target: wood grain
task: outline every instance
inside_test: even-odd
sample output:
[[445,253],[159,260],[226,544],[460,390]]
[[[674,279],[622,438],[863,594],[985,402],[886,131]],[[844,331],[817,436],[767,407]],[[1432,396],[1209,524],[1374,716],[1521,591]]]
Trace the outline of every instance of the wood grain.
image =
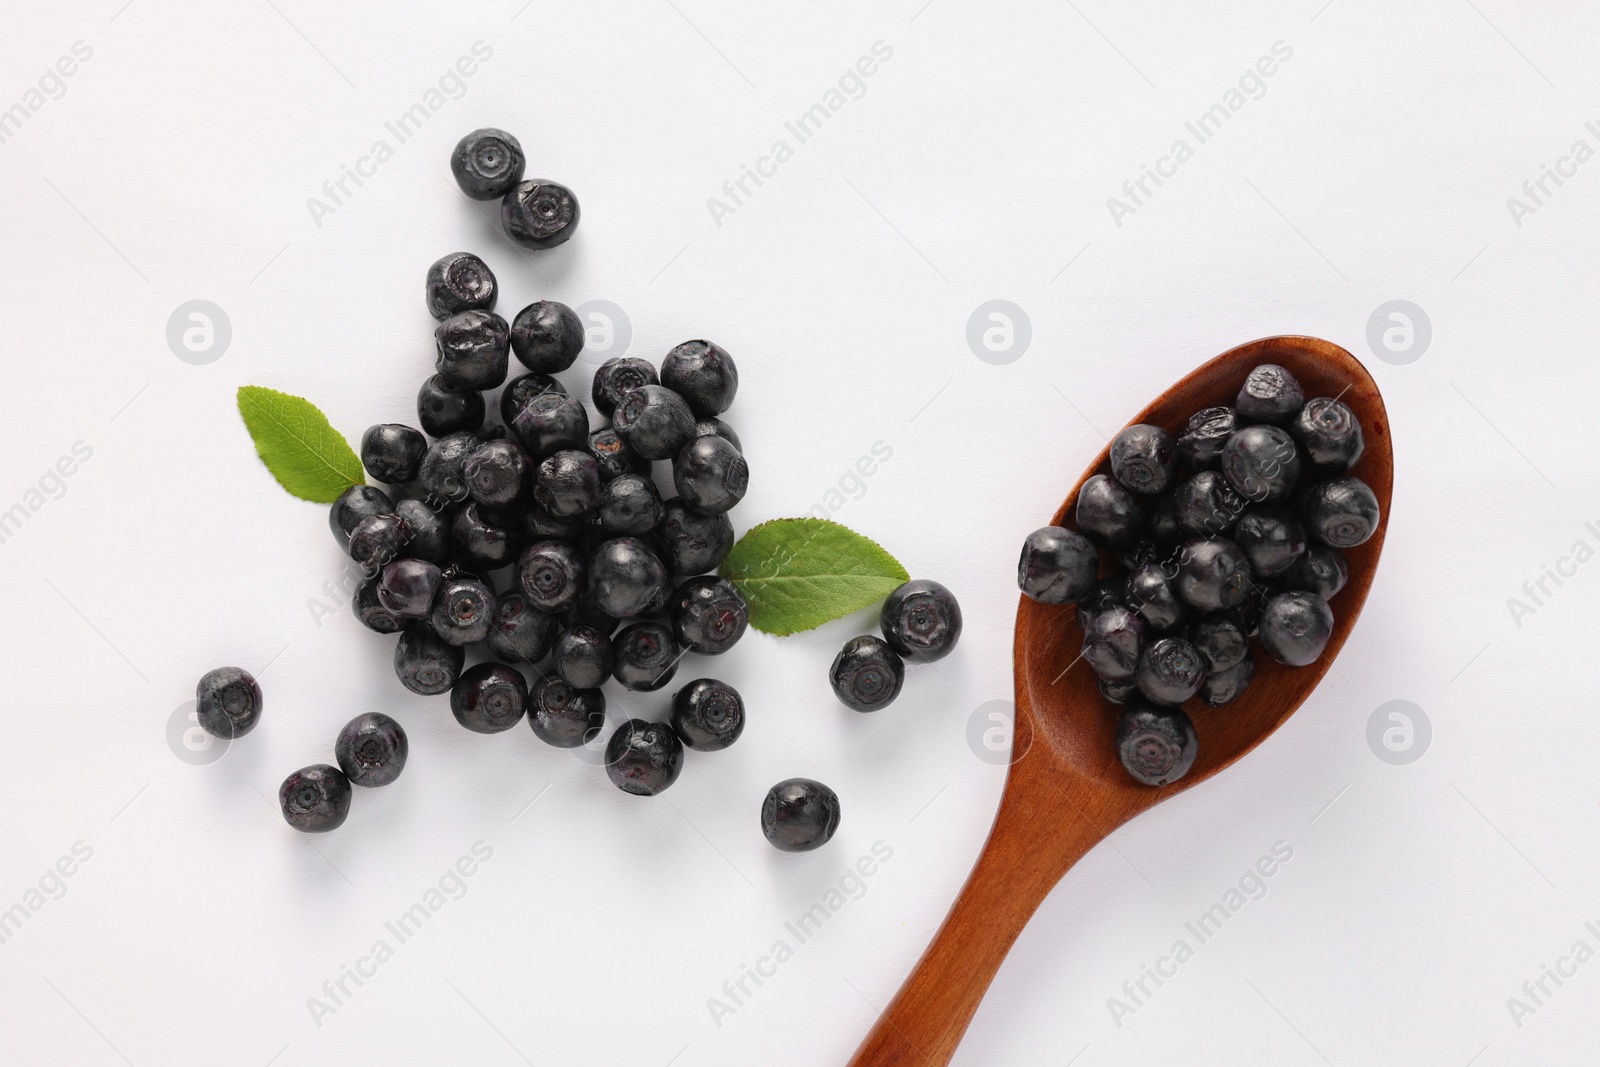
[[[1365,544],[1347,551],[1351,580],[1330,602],[1336,622],[1323,658],[1306,668],[1284,668],[1253,647],[1258,669],[1250,689],[1234,704],[1213,710],[1195,699],[1185,706],[1199,733],[1199,755],[1188,777],[1170,786],[1150,788],[1132,781],[1115,758],[1115,716],[1098,694],[1094,673],[1077,658],[1081,639],[1070,606],[1050,606],[1020,597],[1014,640],[1016,710],[1012,762],[991,833],[952,909],[911,974],[849,1063],[853,1067],[939,1067],[948,1063],[1000,964],[1038,906],[1071,866],[1114,829],[1163,800],[1205,781],[1246,754],[1286,721],[1326,674],[1359,615],[1375,574],[1390,517],[1394,462],[1388,417],[1375,381],[1349,352],[1327,341],[1298,335],[1260,339],[1230,350],[1185,377],[1129,422],[1159,425],[1177,436],[1192,413],[1206,406],[1231,405],[1250,368],[1265,362],[1286,366],[1303,385],[1307,397],[1338,396],[1356,413],[1363,427],[1366,451],[1351,473],[1368,483],[1382,507],[1378,529]],[[1110,470],[1104,449],[1071,489],[1050,523],[1073,527],[1072,508],[1083,479]]]

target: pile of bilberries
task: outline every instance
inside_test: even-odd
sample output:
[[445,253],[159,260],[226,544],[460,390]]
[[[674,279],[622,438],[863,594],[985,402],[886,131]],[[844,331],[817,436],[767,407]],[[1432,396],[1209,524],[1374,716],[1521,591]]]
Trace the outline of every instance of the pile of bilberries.
[[[1101,695],[1121,709],[1116,735],[1120,760],[1130,775],[1149,786],[1171,783],[1187,773],[1199,752],[1195,728],[1180,705],[1196,696],[1216,708],[1238,699],[1255,676],[1250,637],[1274,660],[1295,668],[1318,660],[1332,634],[1333,614],[1328,602],[1344,587],[1350,573],[1342,550],[1362,544],[1377,530],[1381,510],[1372,489],[1349,472],[1363,454],[1362,427],[1352,410],[1337,398],[1306,399],[1299,381],[1285,368],[1267,363],[1251,370],[1232,407],[1210,407],[1195,413],[1176,440],[1163,428],[1140,424],[1124,428],[1110,446],[1111,475],[1097,474],[1084,481],[1074,509],[1077,531],[1049,525],[1028,536],[1019,561],[1018,584],[1026,595],[1048,604],[1076,603],[1083,658],[1098,676]],[[1116,578],[1099,579],[1102,549]]]

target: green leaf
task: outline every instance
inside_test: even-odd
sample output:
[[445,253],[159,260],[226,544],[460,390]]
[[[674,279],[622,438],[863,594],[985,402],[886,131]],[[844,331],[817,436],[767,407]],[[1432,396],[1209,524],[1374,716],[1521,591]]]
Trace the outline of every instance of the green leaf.
[[365,482],[362,464],[344,437],[330,425],[325,415],[310,401],[260,386],[241,386],[237,394],[237,405],[263,463],[288,492],[307,501],[332,504],[347,487]]
[[877,543],[831,520],[812,518],[772,520],[752,528],[735,544],[719,571],[737,586],[749,602],[750,624],[762,632],[782,636],[808,630],[877,602],[910,577],[902,565]]

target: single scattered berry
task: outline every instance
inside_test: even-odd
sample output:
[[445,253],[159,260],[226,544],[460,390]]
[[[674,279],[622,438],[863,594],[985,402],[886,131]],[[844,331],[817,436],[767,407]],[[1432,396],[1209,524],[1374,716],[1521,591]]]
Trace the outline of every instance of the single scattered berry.
[[462,473],[471,499],[484,506],[499,508],[513,505],[523,496],[529,484],[532,465],[527,453],[514,442],[506,439],[497,439],[482,443],[465,458],[462,464]]
[[613,414],[613,427],[634,451],[648,460],[667,459],[677,454],[690,439],[695,420],[686,403],[675,393],[659,385],[643,385],[622,395]]
[[1306,548],[1306,533],[1299,520],[1284,508],[1268,505],[1248,508],[1241,516],[1232,533],[1232,538],[1244,553],[1256,575],[1265,578],[1275,577],[1284,573],[1301,557]]
[[529,248],[546,249],[562,244],[570,238],[577,227],[581,214],[578,201],[570,189],[556,182],[538,179],[520,181],[502,198],[502,220],[507,233],[517,243]]
[[1183,548],[1177,580],[1178,595],[1185,603],[1202,612],[1210,612],[1231,608],[1245,599],[1251,585],[1251,573],[1247,558],[1234,542],[1223,538],[1189,541]]
[[688,506],[703,514],[719,514],[729,511],[743,498],[748,487],[748,466],[744,457],[732,443],[720,436],[704,436],[691,439],[674,459],[672,467],[674,484],[682,501]]
[[1302,503],[1302,509],[1309,532],[1325,544],[1335,548],[1352,548],[1366,542],[1377,529],[1380,519],[1380,509],[1375,493],[1359,478],[1345,478],[1313,487],[1306,495]]
[[1241,416],[1249,420],[1284,425],[1291,421],[1305,403],[1304,392],[1292,373],[1280,366],[1269,364],[1256,366],[1249,374],[1237,397],[1235,406]]
[[1254,660],[1247,654],[1239,662],[1228,668],[1208,674],[1199,691],[1200,699],[1209,706],[1218,707],[1234,702],[1247,689],[1255,674]]
[[486,661],[464,671],[451,690],[450,701],[452,713],[462,726],[477,733],[497,733],[514,727],[526,711],[528,695],[524,678],[516,669]]
[[1142,618],[1125,605],[1117,603],[1092,612],[1084,623],[1081,656],[1099,678],[1115,681],[1134,678],[1145,644],[1146,628]]
[[596,627],[579,624],[568,629],[556,640],[554,648],[554,670],[568,684],[579,690],[598,689],[611,677],[613,658],[612,640],[609,634]]
[[639,796],[653,796],[665,791],[676,781],[683,767],[684,749],[682,742],[668,724],[631,719],[619,727],[608,743],[606,753],[606,770],[609,778],[622,791]]
[[1299,452],[1292,437],[1280,427],[1269,425],[1252,425],[1239,429],[1223,448],[1221,469],[1231,488],[1250,501],[1258,503],[1278,499],[1288,495],[1298,483],[1302,465]]
[[584,591],[587,571],[582,555],[574,546],[556,539],[533,543],[523,553],[518,562],[518,581],[520,588],[531,604],[548,612],[559,612],[576,603]]
[[1178,454],[1172,437],[1162,428],[1144,424],[1134,424],[1125,428],[1113,439],[1109,451],[1111,468],[1116,481],[1133,492],[1149,495],[1159,493],[1167,488],[1176,473]]
[[458,313],[440,323],[435,330],[437,355],[436,370],[445,383],[458,389],[488,390],[500,386],[505,380],[508,366],[509,328],[504,319],[491,311],[471,310]]
[[464,470],[465,461],[482,443],[473,432],[459,431],[437,439],[428,447],[420,466],[416,485],[428,503],[440,507],[465,501],[470,496]]
[[723,578],[706,575],[688,578],[678,586],[671,603],[671,616],[674,634],[678,642],[689,650],[704,655],[719,655],[735,645],[745,632],[748,622],[748,602],[736,586]]
[[313,764],[288,775],[279,789],[280,810],[289,825],[300,831],[311,833],[332,831],[344,823],[349,814],[352,792],[350,780],[337,768],[324,764]]
[[373,573],[398,555],[409,539],[409,528],[398,514],[391,513],[370,516],[358,522],[351,532],[347,551],[351,558],[361,565],[367,573]]
[[1219,537],[1230,531],[1247,505],[1247,501],[1230,487],[1225,477],[1219,471],[1202,471],[1179,485],[1173,495],[1174,515],[1180,533],[1186,537],[1205,538]]
[[1241,426],[1234,408],[1219,406],[1203,409],[1190,417],[1184,432],[1176,441],[1177,450],[1194,471],[1219,469],[1222,450],[1228,439]]
[[431,265],[426,275],[425,298],[427,308],[433,319],[442,320],[466,310],[493,310],[497,297],[497,281],[491,270],[479,257],[467,252],[456,252],[442,257]]
[[370,712],[354,717],[339,733],[335,746],[335,758],[351,784],[367,787],[379,787],[393,782],[403,771],[408,755],[408,739],[403,729],[396,720],[382,713]]
[[1195,623],[1190,633],[1190,640],[1205,659],[1208,671],[1213,673],[1227,670],[1236,665],[1247,656],[1249,635],[1237,619],[1227,614],[1215,614],[1206,616]]
[[1024,594],[1041,603],[1062,604],[1080,600],[1092,590],[1098,574],[1098,553],[1093,544],[1081,534],[1063,527],[1048,526],[1035,530],[1025,541],[1017,568],[1018,586]]
[[330,527],[342,550],[348,551],[350,535],[359,522],[371,516],[395,513],[395,506],[389,497],[381,490],[373,486],[361,484],[351,486],[342,493],[330,507],[329,518]]
[[561,678],[545,676],[536,682],[531,692],[528,717],[532,730],[542,741],[559,748],[575,748],[587,744],[600,734],[605,722],[606,704],[603,692],[597,688],[583,689],[575,688]]
[[1188,613],[1177,594],[1173,577],[1164,563],[1147,563],[1135,569],[1127,578],[1126,602],[1142,619],[1150,633],[1162,633],[1180,625]]
[[674,497],[664,502],[663,515],[654,532],[654,539],[663,560],[675,574],[687,576],[715,570],[725,560],[735,542],[731,520],[726,514],[706,516],[689,509],[680,498]]
[[427,696],[442,694],[450,690],[463,670],[465,649],[440,637],[431,623],[423,621],[408,626],[400,636],[393,658],[394,670],[402,685],[412,693]]
[[564,304],[553,301],[537,301],[522,309],[516,316],[511,326],[510,343],[516,358],[532,371],[551,374],[569,369],[582,351],[585,341],[584,326],[577,313]]
[[363,625],[376,632],[386,634],[398,632],[405,623],[382,605],[378,595],[380,575],[375,573],[363,582],[352,597],[352,611]]
[[496,600],[494,592],[485,582],[469,576],[446,577],[441,584],[430,617],[431,624],[440,637],[450,644],[460,646],[478,643],[486,639],[496,616]]
[[589,432],[588,413],[581,401],[569,395],[545,391],[525,401],[514,416],[512,428],[534,459],[540,460],[561,450],[586,449]]
[[732,686],[715,679],[703,678],[691,682],[674,695],[670,722],[674,730],[687,746],[698,751],[716,751],[725,749],[737,741],[745,726],[745,712],[742,698]]
[[1198,739],[1191,720],[1180,708],[1159,706],[1138,698],[1131,698],[1118,718],[1116,741],[1119,758],[1127,772],[1136,780],[1146,785],[1155,786],[1170,784],[1182,778],[1191,768],[1198,753]]
[[640,692],[654,691],[668,685],[676,672],[681,653],[667,626],[654,622],[641,622],[625,627],[613,640],[613,672],[616,680],[626,688]]
[[413,428],[399,424],[381,424],[370,427],[361,438],[360,459],[367,473],[378,481],[390,484],[403,484],[415,479],[428,443],[423,435]]
[[840,800],[834,790],[819,782],[804,778],[792,778],[778,783],[769,790],[761,808],[761,823],[763,834],[774,847],[784,852],[801,852],[813,850],[827,843],[837,830],[841,817]]
[[493,128],[482,128],[469,133],[457,143],[450,157],[451,171],[463,193],[474,200],[489,200],[501,198],[514,188],[521,179],[525,165],[525,158],[518,140],[509,133]]
[[848,640],[834,660],[829,673],[830,683],[838,699],[848,707],[859,712],[874,712],[888,706],[899,695],[904,679],[904,664],[902,658],[886,643],[876,636],[862,635]]
[[880,628],[886,644],[904,659],[915,662],[932,662],[949,654],[960,638],[963,622],[960,606],[953,594],[939,582],[925,579],[914,579],[899,586],[887,596],[880,610]]
[[1259,624],[1259,634],[1262,646],[1273,659],[1288,666],[1304,666],[1314,662],[1321,656],[1331,636],[1334,616],[1326,601],[1312,593],[1293,591],[1276,595],[1269,601]]
[[451,529],[451,543],[456,560],[483,570],[494,570],[514,563],[521,546],[519,530],[511,523],[506,513],[474,503],[468,503],[453,515]]
[[1131,494],[1111,477],[1104,475],[1094,475],[1085,481],[1080,490],[1076,506],[1076,520],[1080,532],[1096,543],[1107,546],[1116,546],[1136,538],[1144,520],[1143,509]]
[[1154,703],[1177,706],[1195,695],[1206,674],[1205,661],[1197,648],[1185,639],[1166,636],[1151,643],[1142,652],[1136,674],[1135,681],[1142,695]]
[[606,533],[616,536],[641,536],[650,532],[661,520],[664,514],[663,502],[653,480],[647,476],[629,473],[616,476],[603,483],[597,515]]
[[647,385],[659,385],[660,381],[655,367],[649,361],[635,357],[616,357],[605,360],[593,375],[591,397],[596,408],[604,415],[611,416],[624,395],[634,389]]
[[487,638],[490,651],[496,658],[511,663],[536,664],[549,654],[556,640],[560,625],[556,616],[531,604],[522,592],[513,590],[497,598],[496,615]]
[[407,558],[393,561],[385,566],[380,574],[378,597],[381,604],[398,618],[409,621],[424,618],[429,614],[442,577],[440,568],[435,564],[422,560]]
[[534,483],[534,497],[549,513],[559,518],[568,518],[591,513],[600,505],[601,487],[596,459],[586,450],[566,449],[554,453],[539,462]]
[[595,456],[600,479],[604,483],[626,474],[645,475],[650,474],[650,462],[635,454],[612,428],[607,427],[591,433],[588,438],[587,450]]
[[1352,410],[1338,399],[1320,397],[1307,401],[1290,426],[1290,432],[1304,451],[1313,472],[1321,476],[1341,476],[1358,461],[1364,450],[1363,434],[1359,420]]
[[226,739],[240,737],[250,732],[259,720],[263,705],[261,689],[252,675],[241,668],[223,667],[208,671],[198,682],[196,692],[196,718],[200,726],[210,735]]
[[460,432],[473,433],[483,425],[486,409],[484,399],[476,389],[459,389],[449,384],[442,376],[436,374],[424,382],[418,394],[417,408],[420,425],[428,435],[439,438]]
[[590,587],[600,608],[614,617],[627,618],[645,613],[660,600],[668,581],[668,574],[661,561],[642,539],[631,537],[621,537],[606,541],[597,547],[589,565]]
[[683,398],[697,418],[713,418],[731,406],[738,388],[738,373],[732,357],[720,346],[706,340],[692,340],[674,347],[663,360],[660,383]]
[[1343,553],[1337,549],[1313,543],[1306,550],[1281,577],[1280,581],[1283,587],[1289,590],[1299,590],[1314,593],[1325,600],[1329,600],[1341,590],[1348,581],[1349,569]]

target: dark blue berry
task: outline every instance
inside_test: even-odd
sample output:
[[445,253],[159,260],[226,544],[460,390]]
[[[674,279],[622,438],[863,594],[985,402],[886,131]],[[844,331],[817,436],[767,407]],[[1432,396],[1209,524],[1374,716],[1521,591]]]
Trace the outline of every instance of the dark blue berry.
[[446,577],[440,587],[429,619],[434,629],[448,644],[463,646],[485,641],[496,617],[497,606],[494,591],[482,580],[464,575]]
[[536,499],[552,516],[566,518],[589,514],[598,508],[601,498],[601,487],[596,459],[586,450],[569,449],[556,452],[541,461],[536,472],[533,492]]
[[1292,437],[1283,429],[1270,425],[1253,425],[1242,428],[1233,435],[1223,449],[1221,469],[1231,488],[1250,501],[1258,503],[1282,498],[1290,493],[1299,481],[1302,465],[1299,453]]
[[904,659],[915,662],[930,662],[943,658],[956,646],[962,631],[963,619],[959,604],[951,591],[937,581],[915,578],[899,586],[887,596],[880,610],[880,629],[887,644]]
[[1143,784],[1153,786],[1169,784],[1182,778],[1191,768],[1198,753],[1198,739],[1191,720],[1180,708],[1160,706],[1138,698],[1131,698],[1118,718],[1116,741],[1120,761],[1131,776]]
[[1285,589],[1311,592],[1328,601],[1341,590],[1348,581],[1349,569],[1343,553],[1336,549],[1313,543],[1306,550],[1280,578],[1280,583]]
[[1142,652],[1135,679],[1137,686],[1144,697],[1155,703],[1166,705],[1178,705],[1195,695],[1206,674],[1206,664],[1199,650],[1187,640],[1175,637],[1164,637],[1148,645]]
[[515,504],[528,488],[532,466],[530,458],[515,442],[505,439],[485,441],[465,458],[462,464],[462,473],[470,497],[479,504],[496,508],[506,507]]
[[451,544],[456,560],[478,569],[493,570],[512,564],[521,548],[520,530],[513,525],[508,514],[476,503],[468,503],[453,515],[451,529]]
[[837,830],[841,819],[841,809],[838,795],[824,784],[807,778],[792,778],[778,783],[768,791],[761,810],[761,823],[763,834],[774,847],[784,852],[801,852],[813,850],[827,843]]
[[1300,522],[1286,509],[1271,505],[1248,508],[1241,516],[1232,533],[1232,538],[1244,553],[1256,575],[1265,578],[1275,577],[1285,572],[1299,559],[1306,549],[1306,533]]
[[709,435],[691,439],[679,452],[672,462],[674,486],[685,505],[702,514],[722,514],[732,509],[744,496],[748,487],[748,464],[741,452],[725,438]]
[[1176,441],[1177,450],[1194,471],[1217,470],[1220,466],[1222,450],[1228,439],[1241,426],[1234,408],[1220,406],[1207,408],[1197,412],[1189,418],[1185,431]]
[[259,720],[263,705],[261,689],[252,675],[241,668],[223,667],[208,671],[198,682],[196,692],[196,718],[200,726],[210,735],[226,739],[240,737],[250,732]]
[[1255,674],[1255,663],[1247,653],[1239,662],[1228,668],[1208,674],[1199,691],[1199,696],[1204,703],[1212,707],[1220,707],[1237,700],[1248,687]]
[[599,689],[612,675],[613,651],[610,634],[596,627],[580,624],[567,629],[555,643],[553,668],[561,678],[576,689]]
[[1120,602],[1093,611],[1084,622],[1081,655],[1098,677],[1110,680],[1132,679],[1135,674],[1146,639],[1146,627],[1141,617]]
[[1218,537],[1230,531],[1247,505],[1247,501],[1230,487],[1222,473],[1215,471],[1202,471],[1179,485],[1173,496],[1174,516],[1179,530],[1184,536],[1202,538]]
[[626,474],[645,475],[650,474],[650,463],[632,451],[613,428],[607,427],[589,434],[587,449],[596,459],[600,480],[604,483]]
[[610,539],[597,547],[589,565],[590,587],[600,608],[614,617],[627,618],[644,613],[660,600],[669,576],[661,561],[641,539],[630,537]]
[[669,683],[676,671],[682,653],[667,627],[654,621],[630,624],[613,638],[613,673],[617,681],[630,690],[645,692],[657,690]]
[[370,427],[362,436],[360,454],[362,463],[368,475],[381,482],[392,484],[402,484],[412,481],[415,477],[428,444],[424,436],[413,428],[399,424],[381,424]]
[[848,640],[834,660],[829,673],[830,683],[838,699],[848,707],[859,712],[873,712],[888,706],[899,695],[904,679],[904,664],[902,659],[887,643],[875,636],[863,635]]
[[622,395],[613,414],[613,427],[634,451],[648,460],[666,459],[676,455],[690,439],[695,421],[687,404],[675,393],[659,385],[643,385]]
[[511,663],[536,664],[549,654],[556,640],[560,624],[556,616],[532,605],[522,593],[515,590],[497,597],[496,616],[487,638],[489,649],[496,658]]
[[543,392],[525,401],[514,415],[512,429],[533,457],[540,460],[558,451],[587,448],[589,426],[587,410],[579,399],[562,393]]
[[350,557],[360,564],[367,573],[372,573],[396,557],[409,539],[410,531],[404,520],[396,513],[369,516],[358,522],[351,532],[347,550]]
[[445,383],[458,389],[488,390],[500,386],[506,379],[510,338],[509,327],[503,318],[490,311],[472,310],[457,313],[439,324],[435,331],[437,355],[436,370]]
[[1076,506],[1076,519],[1079,531],[1100,546],[1116,546],[1136,538],[1144,520],[1143,509],[1131,494],[1112,478],[1106,475],[1094,475],[1085,481],[1080,490]]
[[663,560],[673,573],[686,576],[704,573],[716,569],[725,560],[734,543],[733,525],[726,514],[706,516],[689,509],[680,498],[675,497],[664,502],[663,515],[654,532],[654,539]]
[[416,498],[403,498],[395,503],[396,513],[406,522],[411,535],[405,546],[405,551],[409,557],[424,560],[442,566],[448,562],[450,550],[448,524],[444,515]]
[[502,199],[502,220],[507,234],[517,243],[529,248],[546,249],[562,244],[571,237],[577,227],[581,214],[578,200],[570,189],[556,182],[532,178],[516,184]]
[[518,525],[526,544],[544,540],[571,540],[580,536],[584,529],[582,516],[561,518],[551,515],[537,500],[527,499],[520,508],[513,509],[513,516]]
[[606,770],[609,778],[619,789],[634,795],[653,796],[663,792],[675,782],[682,770],[684,759],[684,746],[667,723],[653,723],[638,719],[631,719],[619,727],[608,742],[606,753]]
[[279,788],[280,809],[289,825],[303,832],[327,832],[338,828],[348,817],[352,794],[351,783],[342,771],[327,764],[315,764],[301,769],[289,775]]
[[559,748],[576,748],[588,743],[598,736],[604,726],[606,702],[603,692],[597,688],[583,689],[574,687],[559,677],[545,676],[535,683],[531,692],[528,717],[532,730],[542,741]]
[[1325,544],[1337,548],[1351,548],[1366,542],[1377,529],[1380,519],[1380,508],[1374,492],[1359,478],[1345,478],[1313,487],[1306,495],[1302,503],[1302,509],[1309,532]]
[[496,733],[513,728],[526,711],[528,696],[524,678],[517,670],[497,663],[485,662],[467,669],[457,680],[451,690],[450,701],[452,713],[462,726],[477,733]]
[[692,433],[692,437],[716,436],[728,441],[738,450],[742,452],[742,445],[736,432],[723,420],[716,418],[698,420],[695,424]]
[[331,530],[342,550],[348,551],[350,535],[359,522],[371,516],[396,513],[392,500],[381,490],[371,485],[360,484],[351,486],[342,493],[330,507],[329,520]]
[[476,435],[470,432],[461,431],[452,433],[433,442],[425,453],[420,466],[416,484],[426,502],[437,507],[465,501],[470,494],[464,471],[464,462],[482,443]]
[[1274,596],[1268,603],[1259,624],[1259,635],[1262,646],[1273,659],[1288,666],[1304,666],[1314,662],[1320,657],[1332,634],[1333,615],[1325,600],[1313,593],[1292,591]]
[[698,751],[718,751],[731,746],[741,735],[746,720],[743,700],[733,687],[716,679],[703,678],[691,682],[674,695],[670,722],[674,730],[687,746]]
[[352,598],[352,610],[359,621],[365,626],[379,633],[389,634],[399,631],[405,623],[382,605],[379,599],[379,575],[375,572],[371,577],[363,581]]
[[1098,554],[1093,544],[1076,531],[1056,526],[1047,526],[1036,530],[1026,538],[1018,563],[1017,582],[1022,592],[1034,600],[1048,604],[1062,604],[1081,600],[1092,591],[1098,574]]
[[679,585],[671,601],[671,619],[676,640],[687,649],[703,655],[719,655],[735,645],[745,632],[748,622],[748,605],[744,596],[733,583],[719,577],[707,575],[689,578]]
[[1125,704],[1132,697],[1138,694],[1137,682],[1132,679],[1109,680],[1102,678],[1097,678],[1097,687],[1101,695],[1107,702],[1117,705]]
[[611,416],[624,395],[634,389],[647,385],[659,385],[660,381],[655,367],[649,361],[635,357],[614,357],[603,362],[593,376],[591,398],[596,408],[604,415]]
[[1256,366],[1249,374],[1237,397],[1235,405],[1240,415],[1249,420],[1285,425],[1291,421],[1305,403],[1304,391],[1292,373],[1280,366],[1269,364]]
[[1185,603],[1202,612],[1211,612],[1233,607],[1245,599],[1251,584],[1251,573],[1247,558],[1234,542],[1223,538],[1189,541],[1182,550],[1177,581],[1177,593]]
[[1172,438],[1165,430],[1152,425],[1136,424],[1124,428],[1113,440],[1108,453],[1114,478],[1124,487],[1134,492],[1148,495],[1158,493],[1166,489],[1176,473],[1178,454]]
[[470,132],[458,142],[451,154],[450,165],[457,184],[468,197],[477,200],[489,200],[501,198],[514,188],[521,179],[525,165],[525,158],[520,144],[514,136],[499,129],[483,128]]
[[497,281],[491,270],[479,257],[467,252],[456,252],[442,257],[431,265],[426,275],[425,298],[427,309],[433,318],[442,320],[466,310],[493,310],[497,296]]
[[1132,610],[1126,600],[1126,583],[1125,579],[1109,578],[1097,581],[1087,594],[1077,602],[1076,620],[1080,628],[1086,632],[1092,616],[1111,607],[1117,607]]
[[408,739],[403,729],[396,720],[382,713],[368,712],[356,717],[344,726],[336,739],[335,754],[339,766],[352,784],[367,787],[379,787],[393,782],[403,771],[408,755]]
[[604,530],[611,535],[643,536],[655,528],[664,515],[664,505],[653,481],[649,476],[629,473],[616,476],[605,482],[601,490],[598,516]]
[[420,425],[427,434],[437,438],[461,432],[475,433],[483,423],[486,409],[483,397],[476,389],[459,389],[451,385],[441,376],[436,374],[425,381],[418,394],[417,407]]
[[1364,450],[1363,434],[1359,420],[1349,407],[1337,399],[1321,397],[1307,401],[1291,425],[1290,431],[1305,453],[1313,472],[1323,477],[1343,475],[1358,461]]
[[1206,660],[1208,671],[1214,672],[1224,671],[1234,666],[1247,656],[1249,635],[1238,619],[1228,614],[1214,614],[1206,616],[1195,623],[1190,633],[1190,640]]
[[581,553],[573,546],[562,541],[548,540],[534,543],[524,551],[518,562],[518,583],[523,593],[534,606],[549,612],[559,612],[575,604],[584,593],[587,569]]
[[419,695],[437,695],[448,691],[460,675],[464,665],[465,649],[440,637],[430,622],[417,622],[407,627],[399,638],[393,658],[395,674],[406,689]]
[[379,602],[398,618],[408,621],[424,618],[429,614],[442,577],[440,568],[433,563],[413,558],[397,559],[386,565],[380,573],[378,592]]
[[[566,388],[556,379],[547,373],[530,372],[512,379],[507,383],[500,396],[499,406],[502,422],[507,426],[513,426],[516,413],[523,403],[544,392],[566,393]],[[515,344],[515,332],[513,332],[513,344]]]
[[1177,595],[1172,575],[1164,563],[1148,563],[1135,569],[1128,577],[1125,601],[1142,618],[1150,632],[1159,633],[1172,629],[1182,622],[1187,613],[1184,605]]
[[551,374],[569,369],[582,351],[585,339],[582,322],[575,312],[564,304],[553,301],[537,301],[522,309],[516,316],[511,326],[510,343],[516,358],[532,371]]
[[732,357],[720,346],[706,340],[692,340],[674,347],[663,360],[660,383],[683,398],[697,418],[713,418],[731,406],[738,388],[738,373]]

